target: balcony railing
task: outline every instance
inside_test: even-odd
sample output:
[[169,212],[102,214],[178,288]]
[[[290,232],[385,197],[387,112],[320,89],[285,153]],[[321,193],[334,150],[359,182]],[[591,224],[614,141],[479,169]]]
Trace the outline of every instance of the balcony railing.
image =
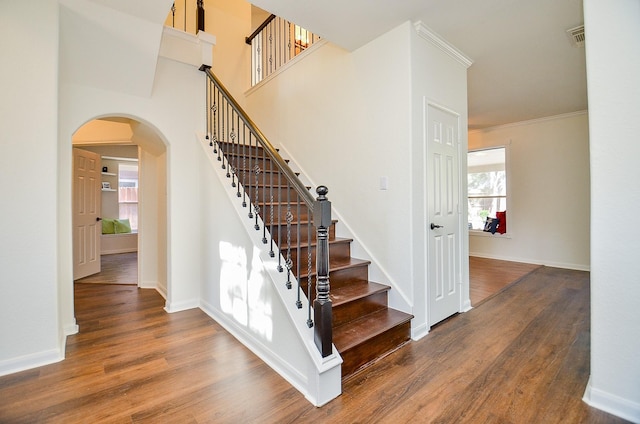
[[246,37],[246,43],[251,45],[252,75],[252,85],[256,85],[281,67],[293,58],[303,52],[320,39],[319,36],[295,24],[274,15],[270,15],[250,36]]

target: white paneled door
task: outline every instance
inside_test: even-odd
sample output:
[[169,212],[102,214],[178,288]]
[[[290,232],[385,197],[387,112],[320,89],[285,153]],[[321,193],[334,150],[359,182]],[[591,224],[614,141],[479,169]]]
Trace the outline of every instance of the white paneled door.
[[73,259],[74,280],[100,272],[101,268],[100,253],[100,236],[102,232],[102,225],[100,220],[101,202],[101,156],[92,152],[74,148],[73,154]]
[[427,104],[425,108],[426,136],[426,177],[427,201],[426,232],[427,248],[426,273],[428,280],[428,321],[431,326],[454,314],[460,310],[461,271],[460,214],[460,183],[459,178],[460,160],[459,125],[460,119],[458,114],[432,104]]

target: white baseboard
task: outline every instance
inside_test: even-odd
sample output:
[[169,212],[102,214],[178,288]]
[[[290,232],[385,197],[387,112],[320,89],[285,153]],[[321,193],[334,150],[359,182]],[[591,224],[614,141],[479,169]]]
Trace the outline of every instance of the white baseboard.
[[470,299],[468,299],[463,302],[462,307],[460,312],[467,312],[473,309]]
[[640,404],[634,402],[592,387],[590,378],[586,388],[583,400],[584,402],[593,407],[601,410],[634,423],[639,424],[640,422]]
[[550,267],[574,270],[581,271],[590,271],[590,266],[582,264],[575,264],[559,262],[549,261],[542,261],[534,259],[528,258],[508,257],[496,255],[493,255],[475,252],[469,252],[469,256],[482,258],[499,260],[523,263],[546,266]]
[[411,338],[413,341],[417,341],[428,335],[430,328],[426,323],[424,323],[416,327],[412,327],[411,330]]
[[192,309],[198,308],[200,307],[200,303],[199,299],[193,299],[180,302],[171,302],[167,301],[164,308],[166,312],[171,313]]
[[79,331],[79,327],[76,322],[74,317],[74,321],[73,324],[65,325],[63,329],[65,337],[66,336],[77,334]]
[[[57,349],[53,349],[49,350],[26,355],[19,357],[6,360],[0,362],[0,376],[6,375],[58,362],[64,359],[64,352]],[[64,349],[64,344],[61,348]]]

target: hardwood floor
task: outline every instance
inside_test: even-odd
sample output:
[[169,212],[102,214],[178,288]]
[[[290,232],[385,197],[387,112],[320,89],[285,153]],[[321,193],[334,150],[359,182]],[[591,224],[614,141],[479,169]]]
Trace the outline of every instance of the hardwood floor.
[[475,257],[471,256],[469,260],[470,284],[470,297],[472,306],[476,307],[482,302],[495,295],[509,285],[536,269],[540,267],[540,265]]
[[137,268],[137,252],[103,255],[101,257],[101,272],[75,281],[77,283],[113,284],[122,284],[137,285],[138,281]]
[[420,341],[412,342],[344,382],[342,395],[320,409],[312,406],[295,389],[198,309],[168,314],[163,310],[164,300],[154,291],[130,286],[75,284],[76,314],[81,333],[68,337],[66,361],[0,378],[0,423],[409,423],[621,423],[625,421],[587,406],[581,399],[589,376],[589,273],[540,267],[468,312],[445,321]]

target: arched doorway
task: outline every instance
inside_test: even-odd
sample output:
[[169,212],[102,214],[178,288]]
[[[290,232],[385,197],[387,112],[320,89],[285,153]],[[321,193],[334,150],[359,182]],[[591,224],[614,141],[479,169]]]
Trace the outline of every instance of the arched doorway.
[[[100,215],[105,218],[120,218],[123,208],[136,209],[134,230],[137,239],[133,250],[137,251],[137,286],[143,288],[154,288],[166,297],[167,289],[167,209],[166,188],[167,182],[166,147],[156,130],[145,123],[129,117],[108,116],[94,119],[81,126],[72,136],[72,145],[74,149],[79,148],[96,154],[105,163],[101,168],[101,186],[98,195],[103,203]],[[135,202],[122,202],[119,186],[123,183],[118,169],[131,169],[134,163],[138,170]],[[113,237],[95,234],[104,241],[108,237],[108,247],[102,249],[102,253],[114,253],[131,250],[131,241],[133,234],[124,234]],[[75,252],[81,243],[75,232],[73,236],[74,250],[74,275],[75,273]],[[73,189],[74,205],[78,202]],[[100,233],[103,225],[99,225],[96,232]]]

